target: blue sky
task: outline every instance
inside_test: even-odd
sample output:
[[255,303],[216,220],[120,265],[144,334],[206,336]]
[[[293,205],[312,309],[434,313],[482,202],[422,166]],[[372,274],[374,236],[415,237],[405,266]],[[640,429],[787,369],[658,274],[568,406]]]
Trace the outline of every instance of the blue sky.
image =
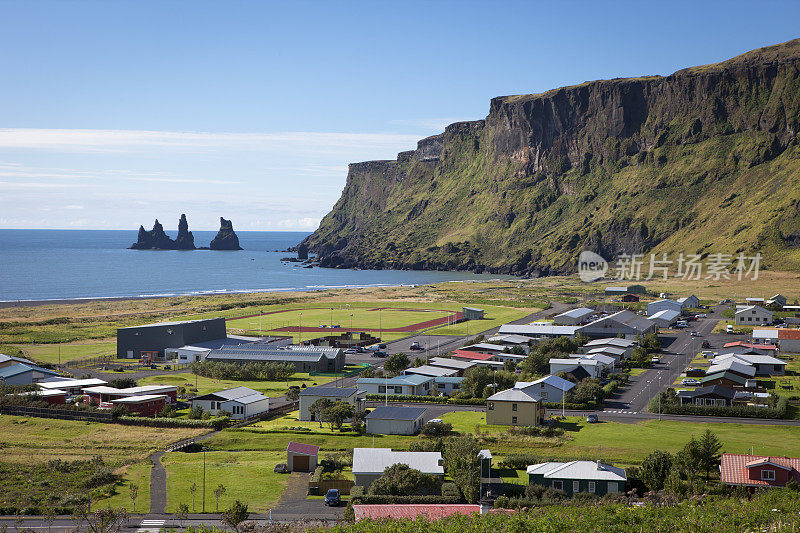
[[394,157],[399,150],[413,149],[417,139],[440,132],[451,121],[484,118],[493,96],[536,92],[595,79],[669,73],[684,67],[720,61],[745,51],[799,37],[800,2],[665,2],[653,8],[642,2],[418,2],[68,1],[0,1],[0,227],[134,229],[158,217],[172,232],[180,213],[186,213],[193,229],[217,229],[219,216],[233,219],[235,228],[251,230],[312,230],[341,194],[349,162]]

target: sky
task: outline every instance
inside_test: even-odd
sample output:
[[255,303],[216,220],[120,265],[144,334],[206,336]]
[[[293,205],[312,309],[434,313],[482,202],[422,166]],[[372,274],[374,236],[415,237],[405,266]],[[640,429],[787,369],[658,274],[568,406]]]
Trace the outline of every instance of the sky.
[[158,219],[174,234],[180,214],[185,212],[192,230],[217,230],[222,215],[242,230],[313,230],[340,196],[350,162],[395,158],[397,152],[416,148],[416,140],[441,132],[449,122],[485,118],[491,97],[538,92],[595,79],[670,73],[688,66],[718,62],[752,49],[800,37],[800,2],[681,2],[555,2],[385,1],[378,2],[156,1],[0,1],[0,228],[133,229]]

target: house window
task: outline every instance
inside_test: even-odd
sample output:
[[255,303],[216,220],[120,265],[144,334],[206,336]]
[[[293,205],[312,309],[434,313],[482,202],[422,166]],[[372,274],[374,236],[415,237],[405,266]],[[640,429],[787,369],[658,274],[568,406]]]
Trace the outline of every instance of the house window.
[[518,407],[517,403],[512,403],[512,411],[517,411],[517,405]]
[[493,407],[493,402],[489,402],[488,405],[488,410],[493,410],[494,406]]
[[573,489],[572,487],[573,493],[577,493],[580,492],[580,485],[579,481],[575,480],[577,481],[573,481]]
[[438,385],[437,383],[437,388],[440,389],[444,390],[445,388],[445,384],[441,383],[439,383]]
[[768,481],[774,481],[775,479],[775,470],[762,470],[761,473],[761,480]]
[[378,389],[378,393],[385,393],[386,391],[386,387],[384,386],[379,386]]
[[548,393],[546,391],[542,391],[540,395],[543,400],[546,400],[548,396]]
[[607,492],[610,493],[614,493],[619,492],[618,483],[616,482],[608,482],[608,488]]
[[595,487],[596,489],[595,482],[593,481],[589,481],[588,486],[588,491],[591,493],[595,493]]
[[517,420],[518,420],[516,416],[512,417],[512,424],[516,425],[517,424]]
[[563,490],[563,481],[559,480],[553,480],[552,485],[554,489],[559,490]]

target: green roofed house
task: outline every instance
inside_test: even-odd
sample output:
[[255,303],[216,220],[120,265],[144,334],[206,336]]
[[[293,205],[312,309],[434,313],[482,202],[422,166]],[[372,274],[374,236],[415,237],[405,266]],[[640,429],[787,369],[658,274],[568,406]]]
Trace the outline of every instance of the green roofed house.
[[546,487],[564,491],[568,497],[581,492],[602,496],[612,493],[625,492],[627,477],[624,469],[604,464],[599,461],[577,461],[566,462],[549,462],[536,464],[528,466],[529,484],[537,484]]

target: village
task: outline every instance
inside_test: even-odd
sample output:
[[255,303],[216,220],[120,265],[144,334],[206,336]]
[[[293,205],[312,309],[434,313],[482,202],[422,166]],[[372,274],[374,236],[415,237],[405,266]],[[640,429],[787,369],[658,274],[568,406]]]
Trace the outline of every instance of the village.
[[[800,385],[800,308],[781,295],[717,301],[653,292],[641,285],[609,286],[582,306],[553,302],[539,311],[498,318],[496,308],[465,306],[444,311],[385,307],[368,310],[379,315],[377,328],[335,323],[334,316],[357,320],[367,311],[355,307],[296,309],[298,325],[282,316],[264,330],[262,310],[244,317],[206,316],[121,327],[116,334],[116,353],[96,360],[63,365],[41,364],[20,355],[0,355],[0,419],[78,421],[175,433],[165,446],[95,491],[86,503],[94,509],[113,505],[144,514],[138,529],[145,532],[190,521],[227,523],[224,510],[244,505],[248,516],[273,520],[349,520],[422,517],[434,519],[454,514],[489,513],[575,498],[638,499],[690,493],[705,482],[727,492],[791,486],[800,480],[797,442],[777,438],[728,452],[722,436],[710,431],[692,433],[699,423],[713,422],[718,428],[760,427],[770,431],[796,430]],[[652,447],[622,456],[613,450],[624,434],[611,436],[602,429],[613,425],[617,434],[642,423],[660,424],[682,442],[674,455],[660,450],[657,438],[640,444]],[[565,452],[561,443],[595,431],[590,442]],[[47,501],[27,501],[25,514],[43,515]],[[330,315],[328,323],[301,326],[303,312],[311,320]],[[682,463],[706,464],[705,471],[677,466]],[[206,480],[207,454],[212,457],[211,480]],[[1,506],[15,513],[7,498]]]

